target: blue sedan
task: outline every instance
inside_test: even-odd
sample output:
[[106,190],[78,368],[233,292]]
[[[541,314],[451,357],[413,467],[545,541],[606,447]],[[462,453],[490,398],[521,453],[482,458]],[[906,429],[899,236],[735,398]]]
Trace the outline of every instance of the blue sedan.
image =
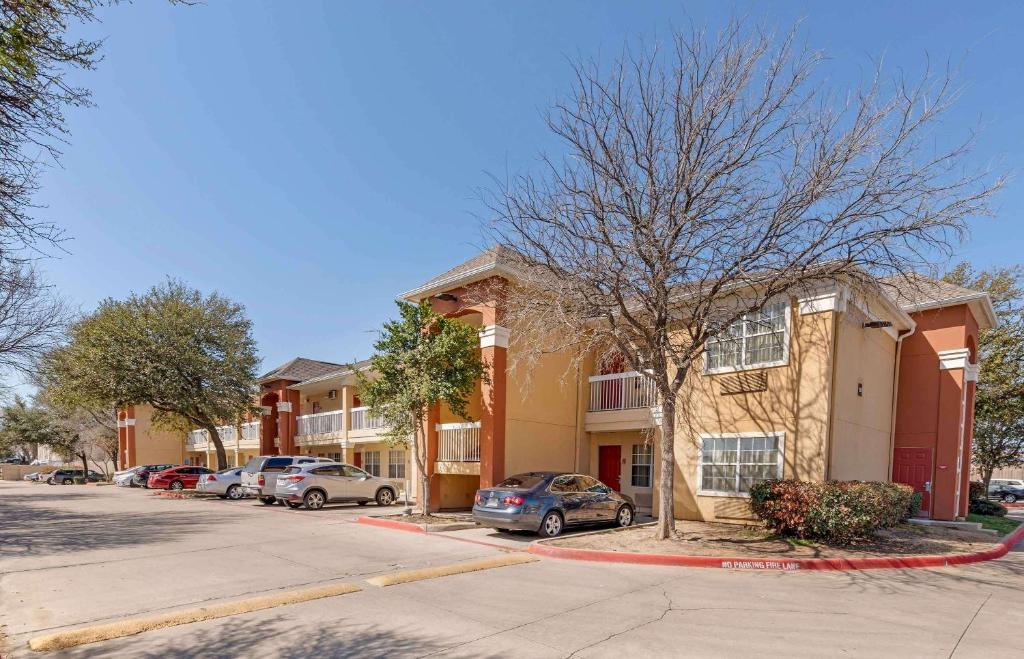
[[493,488],[481,489],[476,494],[473,510],[474,521],[483,526],[503,530],[522,530],[536,532],[545,537],[558,536],[565,527],[603,523],[613,523],[619,526],[631,526],[635,515],[635,507],[631,499],[615,491],[591,476],[561,472],[529,472],[509,477]]

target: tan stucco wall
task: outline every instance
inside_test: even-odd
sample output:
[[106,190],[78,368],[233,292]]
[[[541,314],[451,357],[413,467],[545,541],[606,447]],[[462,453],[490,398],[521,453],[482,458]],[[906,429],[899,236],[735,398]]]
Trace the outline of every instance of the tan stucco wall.
[[[869,320],[858,308],[850,306],[839,322],[835,368],[834,410],[831,449],[832,462],[829,477],[836,480],[887,480],[889,475],[891,421],[896,339],[880,329],[865,329],[862,324]],[[863,385],[862,395],[858,395],[858,383]]]
[[325,412],[341,410],[343,405],[343,399],[340,385],[336,390],[338,392],[336,396],[333,400],[328,397],[328,392],[323,392],[318,394],[306,395],[304,393],[300,399],[300,415],[313,414],[314,403],[319,403],[320,407],[319,412]]
[[438,474],[433,477],[440,481],[440,488],[441,496],[440,505],[441,509],[467,509],[472,507],[475,494],[479,486],[479,477],[471,475]]
[[183,464],[185,456],[185,433],[155,427],[152,422],[153,408],[147,405],[139,405],[134,407],[135,423],[135,454],[132,458],[133,465],[154,464]]
[[517,367],[507,372],[505,474],[510,475],[532,470],[561,470],[572,471],[578,468],[577,463],[579,396],[585,377],[578,373],[567,354],[549,354],[541,357],[529,370],[529,377],[525,367]]
[[830,403],[831,359],[834,325],[834,311],[800,315],[794,300],[790,308],[790,328],[789,357],[786,365],[763,369],[767,374],[767,391],[726,395],[721,393],[721,379],[729,374],[710,375],[703,373],[703,363],[688,374],[677,414],[675,449],[677,468],[675,492],[676,517],[692,519],[744,519],[750,516],[746,498],[739,497],[697,496],[699,438],[701,434],[760,432],[784,432],[784,454],[783,477],[810,480],[822,480],[825,474]]

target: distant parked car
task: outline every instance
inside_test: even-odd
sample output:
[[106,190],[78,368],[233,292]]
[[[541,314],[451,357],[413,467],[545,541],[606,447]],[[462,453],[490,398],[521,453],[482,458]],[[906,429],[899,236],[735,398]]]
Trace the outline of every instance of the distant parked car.
[[139,487],[148,488],[148,479],[151,474],[156,473],[178,466],[174,464],[156,464],[154,465],[144,465],[137,468],[132,478],[131,486]]
[[989,496],[999,499],[1006,503],[1014,503],[1020,500],[1024,500],[1024,481],[1017,479],[991,479],[988,492]]
[[376,477],[355,466],[343,463],[289,465],[276,480],[275,499],[294,509],[303,506],[311,510],[318,510],[327,503],[340,502],[354,502],[360,505],[373,501],[382,506],[390,506],[397,500],[402,481]]
[[273,505],[277,500],[274,496],[276,479],[286,468],[295,464],[329,463],[334,461],[327,458],[308,456],[257,456],[247,462],[241,475],[241,483],[243,490],[248,494],[258,497],[260,502],[266,505]]
[[533,531],[547,537],[558,536],[566,527],[610,522],[620,526],[629,526],[634,522],[635,508],[633,501],[592,477],[586,475],[557,472],[529,472],[507,478],[493,488],[481,489],[476,493],[472,519],[480,525],[501,530],[518,530]]
[[23,476],[23,480],[28,481],[35,481],[39,475],[39,472],[32,472],[28,473]]
[[235,467],[222,470],[215,473],[200,475],[196,485],[196,491],[216,494],[223,498],[234,500],[240,499],[246,496],[241,485],[242,467]]
[[150,474],[148,478],[147,487],[151,489],[167,489],[176,491],[195,488],[199,478],[203,475],[213,473],[211,469],[198,466],[178,466],[162,471]]
[[112,482],[119,487],[129,487],[133,486],[133,480],[136,473],[143,467],[137,466],[128,469],[115,472],[112,478]]
[[98,482],[103,480],[103,476],[97,472],[89,469],[87,473],[80,469],[60,469],[50,473],[47,479],[47,483],[51,485],[59,484],[68,485],[73,484],[74,479],[85,477],[88,482]]

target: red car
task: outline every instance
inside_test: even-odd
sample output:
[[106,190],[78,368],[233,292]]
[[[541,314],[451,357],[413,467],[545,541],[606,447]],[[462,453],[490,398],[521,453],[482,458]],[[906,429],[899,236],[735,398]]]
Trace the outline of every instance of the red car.
[[178,466],[159,472],[150,474],[147,482],[149,489],[163,489],[178,490],[195,488],[200,475],[214,473],[210,468],[196,466]]

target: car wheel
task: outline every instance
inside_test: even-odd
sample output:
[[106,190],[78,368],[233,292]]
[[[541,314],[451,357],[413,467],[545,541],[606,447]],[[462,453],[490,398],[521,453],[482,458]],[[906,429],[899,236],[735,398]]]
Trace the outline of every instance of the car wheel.
[[620,527],[627,527],[632,525],[633,521],[633,511],[628,505],[624,505],[618,509],[615,521],[616,525]]
[[318,510],[322,508],[325,502],[325,498],[322,492],[314,490],[307,493],[304,498],[304,505],[309,510]]
[[277,502],[276,501],[274,497],[260,497],[259,500],[262,504],[267,505],[272,505]]
[[170,490],[175,491],[180,491],[184,489],[184,485],[181,481],[175,480],[170,485]]
[[297,509],[301,507],[302,505],[301,503],[286,501],[288,502],[284,502],[287,506],[288,508],[293,509]]
[[62,482],[63,485],[71,485],[73,484],[73,480],[68,478],[65,478]]
[[542,522],[538,533],[545,537],[556,537],[563,531],[564,521],[560,513],[552,511],[546,514]]
[[1011,493],[1005,493],[1002,499],[1004,503],[1015,503],[1017,500],[1017,496]]
[[46,482],[50,485],[54,485],[56,484],[54,478],[50,477],[52,478],[48,478]]
[[388,488],[383,488],[376,493],[376,503],[380,506],[391,506],[394,502],[395,496],[392,490]]
[[226,495],[227,498],[233,500],[237,500],[242,498],[244,494],[241,489],[239,485],[233,485],[228,488]]

